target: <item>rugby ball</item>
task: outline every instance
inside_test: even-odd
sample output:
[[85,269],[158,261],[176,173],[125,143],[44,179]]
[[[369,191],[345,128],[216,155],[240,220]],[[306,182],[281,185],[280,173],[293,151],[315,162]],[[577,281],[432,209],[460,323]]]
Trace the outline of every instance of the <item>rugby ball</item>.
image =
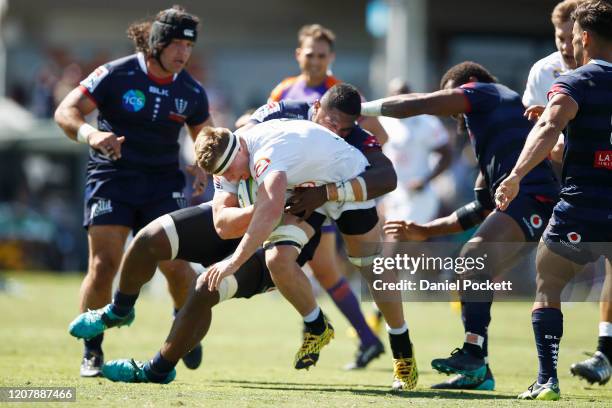
[[238,196],[239,204],[241,208],[247,207],[254,204],[256,200],[258,186],[253,178],[248,178],[250,179],[240,181],[238,187]]

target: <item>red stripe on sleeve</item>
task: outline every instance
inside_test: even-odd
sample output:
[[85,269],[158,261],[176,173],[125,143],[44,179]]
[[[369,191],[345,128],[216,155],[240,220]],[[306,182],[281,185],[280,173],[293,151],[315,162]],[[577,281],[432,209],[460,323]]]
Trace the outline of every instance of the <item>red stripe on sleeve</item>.
[[85,86],[81,85],[79,85],[78,88],[81,92],[83,94],[89,98],[94,104],[97,108],[97,102],[95,99],[87,89]]

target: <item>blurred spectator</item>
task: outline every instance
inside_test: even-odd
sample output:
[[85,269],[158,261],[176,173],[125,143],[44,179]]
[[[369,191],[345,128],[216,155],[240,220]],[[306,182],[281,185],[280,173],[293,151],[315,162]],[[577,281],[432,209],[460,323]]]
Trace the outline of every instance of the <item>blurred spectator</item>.
[[55,107],[54,95],[54,89],[58,79],[53,69],[49,66],[43,66],[38,72],[35,79],[32,92],[30,108],[31,112],[38,118],[52,118]]
[[77,86],[82,78],[82,71],[80,67],[75,63],[71,63],[63,69],[61,76],[59,80],[55,85],[53,92],[54,106],[57,106],[65,97],[73,89]]

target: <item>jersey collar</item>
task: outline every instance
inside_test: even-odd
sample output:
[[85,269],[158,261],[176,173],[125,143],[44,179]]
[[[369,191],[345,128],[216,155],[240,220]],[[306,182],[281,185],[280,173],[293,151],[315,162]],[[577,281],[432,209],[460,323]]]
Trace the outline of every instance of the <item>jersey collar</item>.
[[595,64],[610,67],[612,67],[612,63],[609,62],[604,60],[598,59],[592,59],[587,63],[592,64],[590,63]]
[[176,78],[178,74],[173,74],[172,77],[166,78],[159,78],[148,72],[146,64],[146,60],[144,55],[142,52],[138,52],[137,55],[138,62],[141,69],[147,76],[149,78],[153,81],[160,85],[166,85],[173,82]]

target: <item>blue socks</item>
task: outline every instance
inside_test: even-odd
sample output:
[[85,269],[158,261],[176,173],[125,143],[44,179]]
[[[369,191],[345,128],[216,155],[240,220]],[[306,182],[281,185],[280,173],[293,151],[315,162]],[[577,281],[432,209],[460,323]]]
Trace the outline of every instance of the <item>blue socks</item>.
[[127,316],[129,312],[133,309],[139,294],[131,295],[126,294],[122,293],[117,289],[113,297],[113,301],[111,305],[110,311],[117,316],[122,317]]
[[560,340],[563,333],[563,316],[560,310],[555,308],[543,308],[532,311],[532,323],[538,355],[539,365],[538,383],[542,384],[547,383],[550,377],[557,378],[557,366]]
[[150,381],[159,383],[164,381],[167,377],[169,373],[173,370],[176,364],[165,359],[161,354],[161,352],[158,352],[153,359],[146,363],[143,369],[147,377]]
[[[462,302],[462,318],[466,335],[466,341],[464,342],[463,349],[474,356],[480,358],[488,357],[488,329],[491,319],[491,310],[492,302]],[[479,336],[483,338],[480,339],[476,338]]]

